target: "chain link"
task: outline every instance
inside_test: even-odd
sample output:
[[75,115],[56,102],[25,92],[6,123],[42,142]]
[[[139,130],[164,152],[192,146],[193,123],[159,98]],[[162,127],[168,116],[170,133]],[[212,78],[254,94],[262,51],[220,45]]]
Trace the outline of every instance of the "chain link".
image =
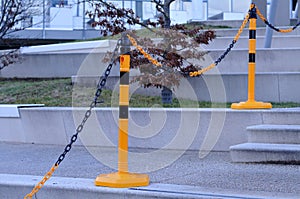
[[[240,28],[239,29],[237,34],[235,35],[234,40],[236,43],[240,37],[240,36],[243,31],[245,27],[248,22],[250,15],[248,12],[247,15],[246,15],[244,20]],[[251,8],[252,10],[252,7]]]
[[51,177],[54,172],[58,167],[58,165],[53,165],[50,170],[46,173],[42,180],[35,186],[31,192],[32,193],[27,194],[24,198],[25,199],[32,199],[32,196],[38,192],[44,185],[47,180]]
[[[231,43],[225,51],[215,62],[204,68],[200,70],[194,72],[190,72],[190,74],[188,74],[192,77],[195,77],[200,75],[212,69],[218,65],[227,55],[232,49],[240,37],[240,36],[243,31],[245,27],[248,22],[250,16],[249,13],[245,16],[245,18],[237,33]],[[254,8],[254,5],[252,4],[251,3],[250,10]]]
[[131,42],[133,46],[139,50],[139,52],[143,54],[145,58],[146,58],[155,65],[159,67],[162,67],[162,64],[160,63],[149,54],[141,47],[138,45],[136,40],[128,34],[127,35],[127,36]]
[[81,122],[77,127],[76,129],[76,133],[71,137],[69,144],[68,143],[64,149],[64,152],[60,155],[55,163],[38,184],[33,188],[31,192],[24,197],[24,199],[32,199],[32,196],[36,194],[43,186],[48,179],[49,179],[60,164],[64,159],[66,155],[71,149],[74,142],[78,139],[78,135],[83,129],[86,122],[91,115],[92,113],[92,109],[96,106],[98,102],[98,98],[99,98],[102,92],[102,90],[106,83],[108,77],[111,71],[112,67],[114,63],[120,47],[121,41],[122,40],[118,40],[115,48],[112,54],[111,58],[110,63],[103,74],[100,78],[97,84],[97,90],[95,94],[94,98],[90,105],[88,110],[86,111],[84,116]]
[[281,29],[277,28],[268,21],[263,15],[258,8],[256,8],[257,10],[257,14],[264,23],[272,29],[278,32],[283,33],[287,33],[291,32],[297,28],[299,25],[300,27],[300,22],[298,22],[295,26],[288,29]]
[[[250,16],[249,13],[245,16],[245,18],[242,24],[230,45],[229,46],[226,50],[215,62],[211,64],[207,67],[200,70],[194,72],[190,72],[190,74],[189,74],[191,77],[196,76],[198,76],[207,71],[210,70],[219,64],[227,55],[232,49],[239,38],[245,27],[248,22]],[[137,42],[134,38],[127,34],[127,36],[131,42],[134,47],[139,50],[139,52],[143,54],[145,58],[146,58],[155,65],[160,67],[163,65],[160,63],[149,54],[141,47],[137,44]],[[255,6],[255,4],[251,4],[250,6],[250,10],[254,8]]]

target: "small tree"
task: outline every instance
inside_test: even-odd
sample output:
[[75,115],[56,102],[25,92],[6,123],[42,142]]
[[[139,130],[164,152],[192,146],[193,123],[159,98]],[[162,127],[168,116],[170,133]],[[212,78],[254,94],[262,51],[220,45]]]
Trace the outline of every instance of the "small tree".
[[[9,39],[10,34],[17,31],[22,30],[27,27],[23,22],[30,20],[32,14],[36,12],[36,8],[40,5],[40,1],[34,0],[2,0],[0,6],[0,43],[6,43],[8,37]],[[0,55],[0,70],[11,64],[12,64],[19,60],[19,50],[10,50],[8,51],[3,51]],[[9,44],[8,45],[9,48]]]
[[[150,38],[142,38],[137,36],[133,30],[129,34],[138,41],[139,45],[149,54],[159,61],[164,67],[159,67],[155,66],[136,49],[131,52],[131,66],[140,70],[141,74],[137,76],[133,79],[133,82],[139,82],[139,84],[145,87],[153,86],[158,87],[166,87],[171,88],[179,85],[181,78],[191,72],[201,69],[201,66],[195,64],[194,60],[202,59],[207,52],[202,51],[199,47],[200,44],[208,44],[215,36],[215,32],[211,30],[203,30],[203,28],[198,26],[175,25],[171,27],[170,12],[170,4],[176,0],[151,0],[155,4],[157,9],[161,14],[156,21],[147,20],[146,22],[141,22],[139,18],[135,17],[134,13],[131,9],[123,8],[117,8],[114,4],[101,0],[91,2],[93,10],[86,13],[92,18],[96,21],[93,24],[94,27],[99,27],[102,35],[115,35],[127,30],[126,25],[133,25],[138,24],[148,29],[153,32],[152,37],[157,38],[163,38],[159,40],[154,40]],[[153,31],[150,27],[156,27]],[[161,26],[161,30],[156,28]]]

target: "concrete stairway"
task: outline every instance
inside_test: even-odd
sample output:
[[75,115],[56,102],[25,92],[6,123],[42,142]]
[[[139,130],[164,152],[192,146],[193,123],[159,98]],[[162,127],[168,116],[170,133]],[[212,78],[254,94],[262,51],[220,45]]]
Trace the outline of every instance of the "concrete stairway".
[[247,127],[248,143],[236,145],[230,147],[230,152],[231,158],[233,162],[255,162],[278,163],[295,163],[300,164],[300,125],[273,125],[259,125]]

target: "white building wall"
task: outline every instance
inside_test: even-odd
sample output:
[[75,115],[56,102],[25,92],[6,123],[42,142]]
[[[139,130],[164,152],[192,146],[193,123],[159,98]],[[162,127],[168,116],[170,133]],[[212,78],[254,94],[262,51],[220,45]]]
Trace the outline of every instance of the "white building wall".
[[152,19],[157,15],[157,11],[156,10],[155,5],[149,2],[144,2],[143,5],[143,19],[150,19],[148,18]]
[[[234,19],[238,19],[242,20],[246,13],[252,0],[208,0],[208,15],[207,13],[207,5],[201,0],[193,0],[189,1],[177,0],[171,4],[171,18],[172,24],[179,23],[185,23],[189,21],[197,21],[206,20],[209,15],[210,16],[224,12],[224,16],[226,16],[226,20]],[[64,28],[83,29],[83,4],[77,5],[77,0],[68,0],[68,5],[64,5],[64,7],[51,7],[49,19],[46,27],[57,28]],[[143,19],[153,19],[158,13],[154,4],[150,2],[143,2]],[[129,1],[130,0],[118,1],[106,1],[111,2],[119,7],[130,8],[136,10],[135,0]],[[33,24],[37,24],[35,27],[41,28],[42,26],[43,16],[33,16]],[[88,10],[89,8],[88,3],[86,3],[85,9]],[[89,19],[86,15],[84,19],[87,22]],[[287,2],[287,5],[289,0],[282,0]],[[261,0],[265,2],[265,0]]]
[[50,28],[55,27],[55,28],[64,29],[72,29],[73,27],[73,15],[72,8],[70,7],[65,7],[61,8],[55,7],[51,7],[50,10]]
[[192,11],[188,13],[190,13],[189,20],[195,21],[204,20],[205,16],[204,18],[204,10],[205,10],[203,2],[204,1],[194,0],[190,4],[191,7],[192,8],[188,9]]
[[232,6],[233,4],[232,8],[233,8],[232,12],[239,12],[246,13],[248,10],[251,3],[251,0],[242,0],[244,1],[238,0],[229,0],[232,1]]

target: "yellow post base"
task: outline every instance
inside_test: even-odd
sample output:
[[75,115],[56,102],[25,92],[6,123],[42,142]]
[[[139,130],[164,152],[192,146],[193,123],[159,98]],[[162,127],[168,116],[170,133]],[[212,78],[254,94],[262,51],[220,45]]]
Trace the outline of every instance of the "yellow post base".
[[124,172],[115,172],[117,173],[103,174],[99,175],[96,179],[95,181],[95,185],[98,186],[102,186],[116,188],[125,188],[143,186],[148,186],[149,184],[149,176],[145,174],[141,174]]
[[253,101],[245,101],[247,102],[233,103],[231,106],[232,109],[270,109],[272,108],[272,104],[270,103],[261,102]]

